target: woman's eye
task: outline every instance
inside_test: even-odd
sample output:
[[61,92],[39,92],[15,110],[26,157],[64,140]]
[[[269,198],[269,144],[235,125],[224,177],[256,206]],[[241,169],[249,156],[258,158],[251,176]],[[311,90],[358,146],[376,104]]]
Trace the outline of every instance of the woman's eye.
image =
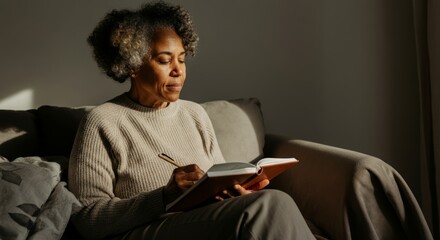
[[185,63],[185,59],[179,59],[177,60],[181,63]]
[[160,59],[157,61],[161,64],[167,64],[171,61],[168,59]]

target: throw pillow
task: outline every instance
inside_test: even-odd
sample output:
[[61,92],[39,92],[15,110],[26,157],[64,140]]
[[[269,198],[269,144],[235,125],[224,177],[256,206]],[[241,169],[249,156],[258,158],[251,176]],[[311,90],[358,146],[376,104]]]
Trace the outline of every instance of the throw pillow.
[[263,154],[264,140],[265,135],[263,119],[259,100],[255,98],[251,98],[247,99],[221,100],[206,102],[201,104],[207,112],[211,120],[221,149],[225,160],[229,162],[234,161],[247,162],[262,158]]

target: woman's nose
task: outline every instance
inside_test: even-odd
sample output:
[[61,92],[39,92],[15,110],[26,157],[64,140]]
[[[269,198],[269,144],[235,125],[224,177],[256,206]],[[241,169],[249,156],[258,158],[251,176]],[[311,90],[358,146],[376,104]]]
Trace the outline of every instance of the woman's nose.
[[183,74],[183,72],[182,68],[175,68],[173,72],[176,76],[179,76]]
[[171,72],[173,76],[179,76],[183,74],[183,66],[181,66],[181,65],[178,61],[174,61],[172,67],[172,72]]

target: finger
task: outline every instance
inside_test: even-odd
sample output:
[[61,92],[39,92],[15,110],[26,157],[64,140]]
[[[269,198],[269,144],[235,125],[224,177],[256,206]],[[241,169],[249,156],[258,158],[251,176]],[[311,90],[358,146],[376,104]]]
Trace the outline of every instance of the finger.
[[186,180],[186,185],[189,187],[191,187],[197,183],[197,181],[190,180]]
[[201,169],[200,168],[197,164],[192,164],[182,167],[182,170],[188,173],[192,172],[196,172],[199,173],[204,174],[204,171]]
[[178,182],[177,185],[179,188],[185,190],[191,187],[196,183],[192,181],[185,181],[183,182]]
[[204,174],[203,173],[201,170],[199,171],[196,170],[198,169],[193,169],[197,171],[192,172],[187,172],[189,168],[188,168],[184,171],[181,169],[179,170],[174,173],[175,179],[175,181],[180,187],[187,188],[195,184],[198,180],[202,178]]
[[234,198],[235,197],[231,192],[227,190],[223,190],[223,192],[222,192],[225,197],[226,195],[226,198]]
[[234,184],[234,189],[241,195],[245,195],[253,192],[254,191],[248,190],[244,188],[240,185],[236,184],[235,186]]
[[179,177],[182,177],[182,180],[191,181],[189,182],[196,181],[202,178],[204,174],[203,170],[201,170],[196,164],[192,164],[179,168],[178,170],[174,170],[176,171],[175,174],[179,174]]
[[223,201],[225,199],[223,197],[219,196],[215,196],[215,199],[219,201]]
[[182,189],[187,189],[196,183],[195,182],[195,181],[191,179],[188,179],[188,174],[184,172],[178,172],[174,174],[174,176],[175,182],[178,187]]
[[265,179],[255,184],[248,188],[248,190],[256,191],[260,190],[264,188],[268,185],[269,185],[270,181],[267,179]]
[[185,174],[187,175],[185,176],[186,180],[191,181],[197,181],[202,178],[204,174],[201,172],[190,172]]

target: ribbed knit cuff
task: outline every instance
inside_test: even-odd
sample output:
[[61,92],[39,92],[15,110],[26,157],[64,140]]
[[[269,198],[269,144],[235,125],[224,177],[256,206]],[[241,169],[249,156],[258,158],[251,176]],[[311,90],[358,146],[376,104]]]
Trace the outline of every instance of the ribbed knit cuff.
[[144,202],[148,204],[143,206],[145,210],[145,212],[150,212],[148,213],[152,215],[150,216],[158,216],[164,213],[165,211],[165,205],[163,199],[163,187],[162,187],[149,192],[144,194],[144,196],[140,196],[140,198],[144,198]]

